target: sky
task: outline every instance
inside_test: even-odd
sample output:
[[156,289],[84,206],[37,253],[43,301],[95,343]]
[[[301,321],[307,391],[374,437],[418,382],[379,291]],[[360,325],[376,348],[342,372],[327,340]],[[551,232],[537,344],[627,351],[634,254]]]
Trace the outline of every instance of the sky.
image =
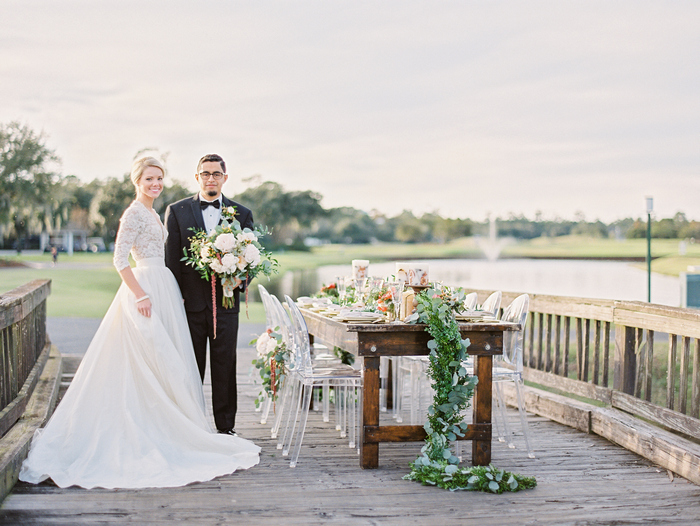
[[1,0],[0,5],[0,124],[18,121],[46,135],[46,143],[62,160],[60,172],[86,181],[124,175],[137,153],[147,147],[167,156],[168,176],[195,190],[194,172],[200,156],[217,152],[226,159],[229,178],[223,192],[231,196],[252,184],[251,175],[280,183],[287,190],[312,190],[322,195],[324,208],[347,206],[395,215],[405,210],[478,220],[513,215],[613,220],[645,215],[645,196],[654,196],[654,214],[661,219],[681,211],[699,220],[700,147],[700,1],[547,1],[337,0],[237,1]]

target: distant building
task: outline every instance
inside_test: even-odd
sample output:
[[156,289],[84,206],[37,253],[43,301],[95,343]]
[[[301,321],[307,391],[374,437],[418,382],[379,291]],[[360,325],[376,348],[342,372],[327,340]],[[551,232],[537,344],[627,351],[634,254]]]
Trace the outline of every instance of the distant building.
[[88,232],[85,230],[67,229],[65,230],[59,230],[52,233],[44,232],[40,233],[40,250],[45,251],[51,246],[55,246],[61,251],[63,251],[70,255],[75,251],[84,251],[88,250]]

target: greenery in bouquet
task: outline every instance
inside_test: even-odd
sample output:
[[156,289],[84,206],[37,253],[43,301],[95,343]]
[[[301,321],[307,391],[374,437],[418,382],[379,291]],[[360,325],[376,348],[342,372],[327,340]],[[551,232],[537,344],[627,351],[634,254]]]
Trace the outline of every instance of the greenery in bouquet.
[[403,478],[452,490],[477,490],[498,493],[530,488],[536,485],[536,479],[498,470],[492,467],[459,468],[459,458],[451,450],[452,442],[464,436],[468,426],[463,417],[464,411],[470,404],[477,381],[475,376],[469,375],[465,366],[470,341],[461,337],[455,314],[464,310],[464,292],[460,289],[432,285],[416,296],[418,303],[415,313],[407,318],[406,322],[426,324],[426,330],[432,338],[427,344],[430,351],[428,373],[435,393],[432,405],[428,409],[428,418],[424,427],[427,435],[421,454],[411,465],[411,472]]
[[258,371],[261,379],[263,388],[258,395],[255,401],[256,408],[268,397],[275,401],[283,381],[287,374],[287,367],[290,359],[289,350],[279,334],[270,329],[268,329],[257,338],[251,341],[250,344],[255,346],[257,353],[256,357],[252,362]]
[[183,261],[198,270],[203,279],[212,282],[212,294],[215,295],[215,278],[218,277],[221,281],[224,294],[222,305],[228,309],[234,306],[234,293],[236,285],[236,278],[244,282],[249,281],[261,274],[268,277],[277,271],[278,263],[258,240],[269,233],[265,226],[257,226],[252,230],[248,228],[242,229],[239,222],[235,219],[235,207],[231,206],[221,209],[221,224],[210,234],[197,228],[189,246],[183,249],[184,254]]

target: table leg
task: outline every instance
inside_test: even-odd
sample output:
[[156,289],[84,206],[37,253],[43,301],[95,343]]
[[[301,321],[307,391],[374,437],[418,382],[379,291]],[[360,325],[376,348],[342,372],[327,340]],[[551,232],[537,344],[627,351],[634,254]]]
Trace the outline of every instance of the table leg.
[[380,386],[379,365],[380,360],[379,357],[363,356],[363,400],[360,455],[360,464],[362,468],[368,469],[374,469],[378,468],[379,451],[379,443],[365,443],[365,426],[379,426],[379,390]]
[[489,430],[488,439],[474,439],[472,442],[472,463],[476,466],[482,466],[489,465],[491,461],[491,441],[492,403],[492,356],[488,356],[476,355],[476,372],[478,380],[474,395],[474,403],[473,420],[474,424],[488,424]]

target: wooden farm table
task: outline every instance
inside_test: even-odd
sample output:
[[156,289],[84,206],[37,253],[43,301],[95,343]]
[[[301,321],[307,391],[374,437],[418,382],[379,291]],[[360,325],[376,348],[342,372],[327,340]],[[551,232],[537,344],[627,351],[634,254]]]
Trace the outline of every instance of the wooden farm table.
[[[363,398],[360,461],[361,468],[378,468],[380,442],[404,442],[425,440],[426,433],[422,425],[379,425],[379,395],[380,387],[379,364],[381,356],[412,356],[429,354],[427,343],[430,338],[423,325],[394,324],[352,324],[339,322],[306,309],[301,309],[311,336],[332,346],[336,346],[363,358]],[[487,465],[491,462],[492,416],[492,366],[493,356],[502,354],[503,331],[520,330],[520,324],[505,323],[460,323],[461,337],[470,339],[469,354],[475,356],[475,371],[478,381],[473,400],[473,421],[462,440],[472,440],[472,465]]]

